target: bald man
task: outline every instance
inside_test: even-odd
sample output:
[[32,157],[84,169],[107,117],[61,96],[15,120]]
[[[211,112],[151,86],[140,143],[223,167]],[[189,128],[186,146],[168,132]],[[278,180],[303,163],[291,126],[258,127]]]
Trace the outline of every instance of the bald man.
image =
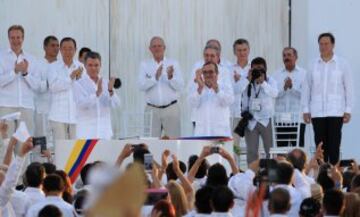
[[165,51],[166,47],[164,41],[161,37],[155,36],[150,41],[149,49],[152,54],[153,58],[141,62],[138,83],[139,89],[145,93],[146,105],[145,112],[152,112],[152,136],[155,137],[168,136],[172,138],[180,136],[180,131],[181,123],[179,103],[178,102],[179,94],[183,87],[184,83],[178,62],[176,60],[170,59],[165,57]]

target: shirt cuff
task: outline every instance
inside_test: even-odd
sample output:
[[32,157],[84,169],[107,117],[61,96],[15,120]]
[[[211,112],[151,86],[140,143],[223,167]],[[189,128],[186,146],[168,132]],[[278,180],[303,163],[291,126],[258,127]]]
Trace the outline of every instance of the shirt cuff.
[[346,107],[345,109],[345,113],[351,113],[352,108],[350,107]]

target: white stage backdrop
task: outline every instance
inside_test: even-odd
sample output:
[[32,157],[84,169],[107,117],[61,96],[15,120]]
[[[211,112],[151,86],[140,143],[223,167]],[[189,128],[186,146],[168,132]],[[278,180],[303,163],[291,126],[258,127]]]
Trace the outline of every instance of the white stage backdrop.
[[[77,40],[78,47],[87,46],[94,50],[99,51],[103,57],[103,74],[108,75],[109,67],[112,75],[120,77],[123,81],[123,86],[119,92],[123,103],[122,107],[114,112],[114,124],[116,137],[121,135],[120,122],[121,114],[125,111],[142,112],[144,107],[143,95],[138,89],[136,85],[139,64],[142,59],[150,57],[148,47],[149,39],[156,34],[164,37],[167,47],[167,56],[177,59],[180,64],[186,83],[193,64],[202,57],[202,50],[207,40],[215,37],[221,41],[223,49],[223,58],[233,61],[232,44],[235,39],[242,37],[247,38],[251,45],[251,57],[264,56],[268,61],[270,72],[281,66],[281,49],[288,44],[288,1],[284,0],[265,1],[261,0],[181,0],[175,1],[161,0],[46,0],[0,0],[0,48],[8,48],[7,29],[11,24],[21,24],[26,28],[25,41],[25,49],[39,57],[43,56],[42,41],[45,36],[52,34],[58,37],[71,36]],[[181,96],[182,110],[182,135],[190,135],[191,129],[189,118],[189,111],[185,98],[185,92]]]

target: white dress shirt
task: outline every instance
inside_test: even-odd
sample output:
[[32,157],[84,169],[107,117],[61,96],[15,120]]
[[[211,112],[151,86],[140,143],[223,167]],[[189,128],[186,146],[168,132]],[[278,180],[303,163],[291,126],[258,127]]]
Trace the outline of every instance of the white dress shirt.
[[212,217],[233,217],[232,213],[230,212],[225,212],[227,213],[221,212],[213,212],[209,215]]
[[28,209],[31,205],[31,201],[30,199],[24,192],[15,190],[10,199],[11,206],[13,207],[16,217],[25,217],[26,213]]
[[[268,80],[259,85],[257,84],[251,84],[251,95],[249,100],[247,93],[249,86],[243,91],[242,100],[242,112],[247,110],[253,115],[253,119],[249,121],[248,128],[249,130],[253,130],[258,122],[266,128],[270,122],[270,118],[274,115],[274,101],[277,96],[278,92],[277,85],[274,79],[267,75]],[[251,105],[255,102],[256,100],[260,105],[260,110],[254,110]],[[249,83],[247,79],[245,80]]]
[[[68,67],[61,59],[51,64],[50,68],[50,72],[48,76],[49,87],[51,95],[51,102],[49,114],[49,120],[63,123],[74,124],[76,123],[76,107],[74,99],[73,87],[75,80],[70,79],[70,74],[75,70],[80,67],[85,68],[79,61],[73,60],[72,66]],[[83,75],[87,72],[83,69]]]
[[[164,57],[163,61],[157,63],[153,58],[142,62],[140,66],[140,70],[138,80],[138,85],[140,90],[145,92],[146,103],[158,106],[163,106],[168,105],[179,98],[179,94],[183,87],[184,83],[181,71],[178,62],[174,60]],[[167,74],[167,67],[172,66],[174,69],[173,78],[169,80]],[[163,64],[162,73],[158,80],[156,80],[156,70]]]
[[[238,63],[234,63],[236,64],[233,64],[230,72],[231,76],[232,84],[234,92],[235,98],[234,102],[231,107],[231,116],[233,117],[240,118],[241,116],[241,100],[243,91],[246,89],[248,83],[247,79],[248,73],[251,67],[248,63],[243,69]],[[235,81],[234,77],[234,73],[235,73],[241,76],[239,81]]]
[[53,205],[59,208],[62,213],[62,216],[65,217],[75,217],[75,211],[72,205],[64,201],[61,197],[55,196],[47,196],[46,198],[30,207],[28,211],[27,212],[26,217],[38,217],[38,215],[42,208],[43,208],[47,205]]
[[15,213],[13,208],[9,202],[11,197],[14,192],[14,189],[16,185],[24,162],[24,158],[18,157],[16,157],[11,163],[5,176],[5,178],[3,182],[0,187],[0,204],[1,212],[2,216],[8,216]]
[[31,205],[33,205],[43,200],[44,198],[45,200],[45,195],[43,191],[39,188],[30,187],[26,187],[26,190],[25,188],[24,192],[30,199],[31,197]]
[[[28,53],[23,51],[18,57],[10,48],[0,53],[0,107],[18,107],[30,109],[34,109],[34,91],[39,90],[40,80],[40,74],[38,70],[38,64],[36,59]],[[22,75],[22,71],[15,75],[15,63],[21,63],[25,58],[28,62],[28,74],[25,76]]]
[[346,113],[351,113],[353,105],[353,88],[351,70],[349,65],[346,60],[334,54],[331,60],[325,63],[319,56],[316,60],[312,67],[307,74],[304,84],[303,97],[302,95],[303,113],[311,113],[311,117],[342,117],[346,111]]
[[39,114],[48,114],[50,106],[50,97],[48,81],[48,76],[50,68],[51,63],[48,62],[47,59],[43,58],[38,61],[40,76],[40,83],[38,91],[36,91],[35,98],[35,111]]
[[110,96],[108,89],[108,79],[102,79],[102,85],[103,91],[99,97],[96,96],[97,84],[86,74],[84,74],[81,79],[76,81],[74,87],[75,100],[77,109],[77,116],[76,133],[78,139],[111,139],[113,133],[111,123],[111,108],[114,108],[120,105],[120,100],[115,92]]
[[271,214],[270,217],[288,217],[288,215],[286,214]]
[[253,180],[255,176],[255,174],[252,170],[248,169],[243,173],[238,173],[230,178],[228,184],[228,186],[232,191],[235,197],[236,198],[245,201],[247,201],[252,194],[254,191],[255,193],[256,188],[253,184]]
[[218,82],[219,88],[218,94],[212,89],[211,89],[206,86],[202,90],[201,94],[199,94],[195,85],[193,85],[193,88],[188,98],[190,104],[195,110],[196,115],[195,120],[196,123],[194,136],[224,136],[231,137],[230,118],[230,111],[229,106],[234,102],[234,97],[232,88],[227,84]]
[[[202,68],[205,62],[203,61],[205,60],[201,60],[195,63],[191,72],[191,76],[188,84],[187,89],[189,95],[194,91],[192,90],[197,89],[198,86],[196,82],[194,81],[196,77],[196,72],[197,70]],[[218,75],[218,79],[219,83],[223,83],[230,86],[231,88],[231,83],[230,72],[227,66],[222,65],[221,63],[217,65],[218,67],[219,74]],[[192,122],[195,122],[195,120],[197,116],[197,110],[192,107],[191,108],[191,114],[190,118]]]
[[[294,66],[296,67],[290,72],[283,68],[274,73],[273,76],[278,86],[279,93],[276,99],[275,108],[275,112],[284,113],[301,113],[301,100],[302,86],[306,75],[306,71],[302,68],[298,66]],[[284,90],[285,79],[290,78],[292,81],[292,88],[290,89]]]

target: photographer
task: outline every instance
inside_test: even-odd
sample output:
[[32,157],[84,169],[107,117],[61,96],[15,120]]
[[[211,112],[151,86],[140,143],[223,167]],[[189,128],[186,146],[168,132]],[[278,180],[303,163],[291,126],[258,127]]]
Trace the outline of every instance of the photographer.
[[251,61],[251,69],[249,72],[248,79],[249,83],[242,96],[242,115],[243,119],[239,122],[239,126],[242,126],[242,129],[235,129],[235,132],[242,134],[241,131],[244,132],[247,149],[247,160],[248,164],[258,158],[259,136],[261,136],[266,154],[267,159],[269,156],[269,152],[273,142],[271,119],[274,110],[274,106],[273,102],[278,93],[276,82],[271,78],[266,76],[267,67],[265,59],[258,57]]

